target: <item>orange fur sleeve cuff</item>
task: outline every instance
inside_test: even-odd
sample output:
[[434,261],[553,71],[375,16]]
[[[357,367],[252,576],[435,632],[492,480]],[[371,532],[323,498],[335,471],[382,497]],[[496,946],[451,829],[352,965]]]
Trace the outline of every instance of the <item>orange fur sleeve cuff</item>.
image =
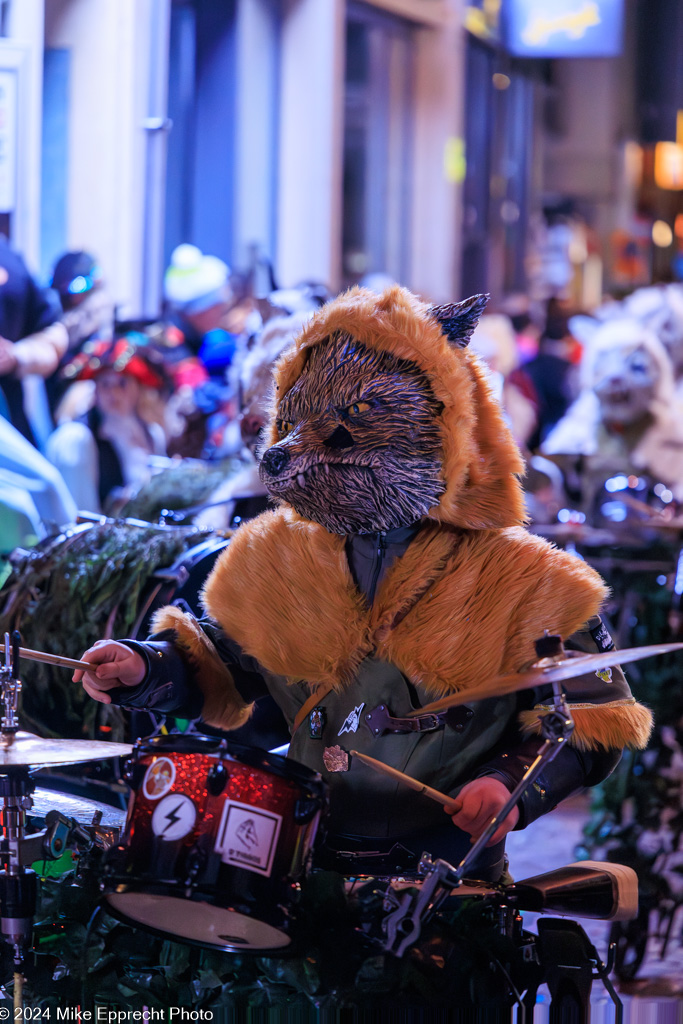
[[152,622],[152,631],[174,630],[180,650],[185,656],[204,698],[202,720],[212,726],[227,730],[235,729],[244,724],[250,716],[254,704],[246,704],[241,697],[230,673],[221,660],[215,648],[195,618],[182,612],[174,606],[166,606],[155,613]]
[[[569,742],[581,750],[612,749],[643,749],[647,746],[653,725],[653,716],[647,708],[632,698],[600,704],[583,703],[576,705],[567,703],[574,723],[574,730]],[[520,713],[520,721],[525,732],[540,733],[541,718],[552,709],[545,705],[537,705],[534,709]]]

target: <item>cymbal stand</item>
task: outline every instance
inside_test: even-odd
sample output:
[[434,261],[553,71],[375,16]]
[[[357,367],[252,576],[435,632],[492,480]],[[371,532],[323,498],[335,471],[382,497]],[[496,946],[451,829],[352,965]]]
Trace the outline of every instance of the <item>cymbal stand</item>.
[[470,849],[454,871],[460,885],[468,868],[487,845],[494,833],[548,764],[556,757],[562,747],[567,743],[574,729],[574,725],[560,682],[553,682],[553,710],[540,717],[541,735],[544,741],[535,758],[497,815],[493,817],[485,830],[472,845]]
[[0,722],[0,733],[3,745],[7,746],[11,745],[13,736],[19,730],[18,711],[18,700],[21,689],[21,682],[18,676],[19,652],[21,637],[18,631],[14,631],[10,643],[10,637],[8,633],[4,633],[4,665],[0,666],[0,700],[2,704],[3,713]]
[[553,682],[553,709],[540,718],[541,734],[544,741],[535,758],[505,804],[479,837],[456,868],[444,860],[433,861],[428,853],[423,854],[419,866],[420,873],[425,876],[425,881],[417,893],[404,892],[397,907],[395,898],[391,898],[385,908],[391,911],[384,920],[383,927],[386,937],[384,949],[399,958],[419,936],[422,924],[426,922],[452,890],[461,885],[467,871],[500,825],[544,769],[555,757],[571,736],[574,726],[560,682]]
[[[26,813],[31,807],[35,783],[30,775],[31,765],[4,765],[0,766],[0,803],[2,819],[2,840],[0,878],[0,935],[13,949],[15,1010],[22,1010],[25,957],[32,944],[33,925],[37,904],[37,876],[30,866],[34,861],[59,859],[70,847],[87,851],[95,847],[107,850],[118,838],[118,831],[103,827],[96,815],[91,826],[81,826],[79,822],[56,811],[47,812],[46,820],[47,828],[33,834],[26,834]],[[6,749],[11,747],[19,727],[18,702],[21,686],[18,671],[21,636],[16,630],[10,639],[5,633],[4,664],[0,664],[0,702],[3,708],[0,723],[0,744]]]
[[[28,769],[24,768],[8,769],[0,775],[0,792],[5,851],[4,855],[5,865],[0,872],[0,934],[13,947],[14,961],[14,994],[15,1010],[23,1006],[23,974],[26,952],[30,946],[37,899],[37,880],[35,872],[22,864],[22,854],[25,843],[26,808],[30,806],[30,794],[33,788]],[[18,728],[18,699],[21,687],[18,671],[20,635],[15,631],[10,645],[9,634],[5,633],[5,662],[0,668],[0,696],[3,712],[0,722],[0,741],[4,747],[11,746]]]

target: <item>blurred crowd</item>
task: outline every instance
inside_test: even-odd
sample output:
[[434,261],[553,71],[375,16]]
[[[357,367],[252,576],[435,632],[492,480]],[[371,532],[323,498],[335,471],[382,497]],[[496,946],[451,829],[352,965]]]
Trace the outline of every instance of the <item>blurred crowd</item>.
[[[516,310],[498,331],[511,335],[505,343],[492,344],[492,330],[499,318],[483,317],[475,343],[500,381],[501,395],[513,432],[526,457],[529,518],[538,523],[615,530],[645,522],[673,522],[683,493],[683,285],[670,284],[642,288],[622,299],[608,298],[590,315],[570,309],[556,300],[549,301],[544,322],[537,331],[535,346],[529,346],[530,319]],[[486,352],[490,351],[511,353],[502,370]]]
[[[223,465],[226,471],[217,487],[193,514],[197,523],[217,530],[232,526],[268,507],[257,471],[258,441],[269,410],[271,367],[310,315],[332,295],[323,283],[305,282],[293,289],[278,289],[270,266],[242,275],[233,273],[224,261],[187,243],[176,247],[164,277],[164,314],[156,321],[120,321],[96,257],[86,252],[67,252],[55,262],[49,289],[40,287],[18,254],[0,237],[0,513],[3,553],[62,529],[81,513],[121,515],[132,497],[171,466]],[[517,294],[483,316],[470,344],[489,368],[490,382],[527,462],[526,487],[530,520],[543,524],[584,524],[598,528],[640,515],[674,517],[683,493],[683,284],[642,288],[623,299],[609,298],[589,315],[554,297],[541,308]],[[392,282],[376,273],[361,283],[378,292]]]
[[164,276],[164,314],[156,321],[124,321],[119,318],[96,257],[83,251],[65,253],[55,263],[49,288],[40,288],[20,256],[0,239],[0,429],[4,443],[0,452],[0,519],[3,524],[1,553],[59,531],[82,513],[124,515],[128,501],[169,468],[181,466],[203,467],[225,466],[224,480],[217,494],[206,502],[206,525],[220,529],[266,508],[266,498],[255,470],[257,442],[268,411],[271,366],[310,314],[331,296],[324,286],[309,282],[290,290],[277,289],[268,267],[268,286],[256,297],[253,275],[234,275],[225,262],[188,244],[177,246]]

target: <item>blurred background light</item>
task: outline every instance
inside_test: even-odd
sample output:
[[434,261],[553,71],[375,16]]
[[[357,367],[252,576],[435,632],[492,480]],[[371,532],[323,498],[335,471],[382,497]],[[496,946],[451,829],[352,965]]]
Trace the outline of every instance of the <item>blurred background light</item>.
[[652,230],[652,239],[654,244],[661,248],[666,248],[672,244],[673,238],[673,233],[671,227],[664,220],[657,220],[653,223]]

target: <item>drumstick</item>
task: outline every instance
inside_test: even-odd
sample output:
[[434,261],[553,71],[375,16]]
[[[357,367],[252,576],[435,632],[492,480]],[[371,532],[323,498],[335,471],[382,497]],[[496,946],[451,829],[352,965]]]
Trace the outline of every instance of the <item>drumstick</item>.
[[[19,656],[29,660],[47,663],[60,667],[75,669],[92,670],[95,666],[91,663],[61,656],[53,655],[20,647],[18,650]],[[5,644],[0,641],[0,651],[5,652]]]
[[404,783],[416,791],[421,793],[444,806],[454,804],[456,799],[446,795],[424,784],[410,776],[370,756],[354,750],[350,750],[351,757],[356,757],[377,771],[390,776]]

